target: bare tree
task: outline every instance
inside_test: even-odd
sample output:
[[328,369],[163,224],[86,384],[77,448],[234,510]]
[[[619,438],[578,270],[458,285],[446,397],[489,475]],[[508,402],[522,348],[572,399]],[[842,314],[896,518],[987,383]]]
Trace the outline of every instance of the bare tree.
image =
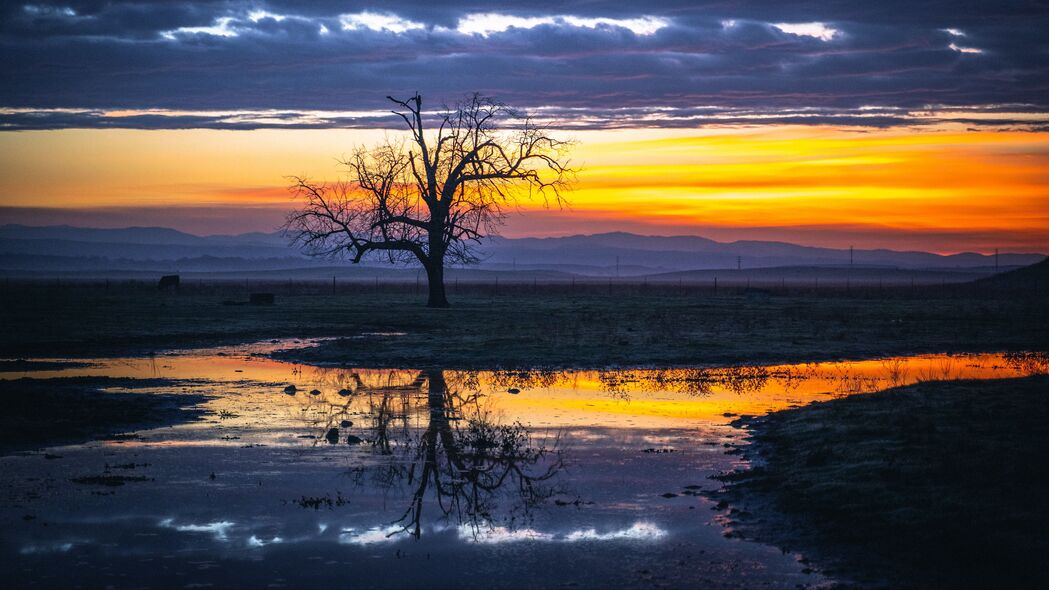
[[423,112],[421,95],[404,100],[386,97],[396,105],[393,113],[402,119],[410,134],[402,144],[390,141],[371,149],[359,148],[343,163],[349,171],[349,179],[330,185],[295,176],[292,190],[303,202],[302,208],[289,215],[284,229],[309,255],[335,257],[344,256],[357,263],[370,254],[382,255],[390,263],[418,261],[426,271],[429,289],[428,307],[448,307],[444,281],[445,263],[476,263],[474,248],[503,222],[507,208],[516,204],[519,198],[541,197],[545,204],[560,204],[573,176],[565,155],[571,143],[555,139],[526,114],[478,94],[432,118]]

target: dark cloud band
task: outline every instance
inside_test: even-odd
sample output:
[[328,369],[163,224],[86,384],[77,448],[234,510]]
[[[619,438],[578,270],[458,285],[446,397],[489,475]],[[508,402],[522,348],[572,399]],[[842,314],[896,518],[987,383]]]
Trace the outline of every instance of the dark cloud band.
[[[374,3],[222,0],[150,1],[151,0],[34,2],[0,8],[0,108],[0,128],[122,127],[145,128],[374,127],[390,124],[383,116],[333,115],[329,113],[385,110],[384,95],[416,92],[449,101],[478,90],[542,113],[566,127],[681,126],[739,123],[828,123],[873,126],[922,124],[934,120],[1033,127],[1045,125],[1038,115],[1049,111],[1049,12],[1030,2],[959,3],[953,2],[654,2],[645,4],[601,2],[534,2],[526,8],[498,2],[399,2],[394,10],[376,10]],[[120,109],[155,111],[115,117],[107,113]],[[942,109],[931,105],[952,105],[950,116],[926,116]],[[958,108],[972,108],[979,116],[963,117]]]
[[[754,110],[708,107],[689,109],[648,108],[608,109],[594,108],[585,110],[544,107],[533,110],[533,117],[542,124],[561,129],[690,128],[718,125],[828,125],[865,128],[884,128],[900,126],[925,127],[950,123],[961,124],[976,128],[1006,128],[1018,130],[1041,131],[1049,128],[1049,115],[1029,105],[1012,105],[1008,108],[1000,106],[931,109],[912,111],[896,109],[770,109]],[[157,110],[137,112],[82,109],[0,109],[0,130],[14,131],[76,128],[165,129],[214,129],[237,130],[262,129],[399,128],[401,120],[393,115],[379,111],[358,114],[318,111],[262,111],[196,112]]]

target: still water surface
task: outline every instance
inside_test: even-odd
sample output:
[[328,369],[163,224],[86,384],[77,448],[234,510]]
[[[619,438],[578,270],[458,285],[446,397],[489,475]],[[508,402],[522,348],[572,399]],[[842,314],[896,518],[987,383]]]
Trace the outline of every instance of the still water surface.
[[[695,369],[533,372],[334,369],[279,362],[266,357],[274,349],[307,344],[282,341],[235,347],[176,352],[148,358],[92,359],[87,366],[30,374],[36,378],[72,376],[159,377],[180,380],[173,386],[131,390],[140,393],[187,393],[211,395],[205,420],[137,432],[132,436],[0,458],[0,573],[13,582],[69,587],[484,587],[797,587],[829,582],[791,556],[766,545],[727,538],[702,490],[719,486],[708,477],[741,466],[739,457],[725,452],[742,434],[728,424],[736,417],[926,380],[1011,377],[1046,371],[1044,358],[1027,355],[926,355],[866,361]],[[124,478],[119,486],[80,484],[71,480],[95,476]]]

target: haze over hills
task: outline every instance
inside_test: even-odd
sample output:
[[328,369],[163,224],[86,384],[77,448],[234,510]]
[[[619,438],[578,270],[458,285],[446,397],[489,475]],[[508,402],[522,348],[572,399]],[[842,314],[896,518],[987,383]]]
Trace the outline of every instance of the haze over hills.
[[[973,253],[963,253],[944,256],[927,252],[855,249],[850,255],[849,250],[814,247],[774,241],[740,241],[724,243],[696,236],[644,236],[620,232],[554,238],[490,239],[485,248],[489,266],[512,264],[515,257],[519,268],[522,263],[547,267],[562,265],[587,265],[613,269],[619,263],[621,275],[624,268],[638,267],[642,274],[659,271],[700,270],[794,266],[839,266],[843,265],[872,266],[911,269],[955,269],[994,266],[994,257]],[[999,266],[1021,266],[1034,263],[1044,258],[1042,254],[1004,254],[999,256]]]
[[[118,229],[103,229],[66,226],[46,226],[0,225],[0,272],[10,275],[46,275],[50,273],[161,272],[250,273],[316,269],[350,265],[341,262],[313,259],[300,254],[279,232],[232,235],[197,236],[162,227],[137,227]],[[766,269],[776,267],[841,267],[850,265],[850,250],[812,247],[782,242],[760,241],[719,242],[696,236],[645,236],[620,232],[552,238],[488,238],[480,248],[482,262],[474,270],[604,277],[633,277],[721,269]],[[854,268],[956,271],[987,271],[995,268],[995,257],[973,253],[942,255],[924,252],[856,249],[851,255]],[[998,265],[1002,270],[1037,263],[1046,257],[1042,254],[1007,254],[999,256]],[[365,274],[365,267],[389,267],[375,263],[352,271]]]

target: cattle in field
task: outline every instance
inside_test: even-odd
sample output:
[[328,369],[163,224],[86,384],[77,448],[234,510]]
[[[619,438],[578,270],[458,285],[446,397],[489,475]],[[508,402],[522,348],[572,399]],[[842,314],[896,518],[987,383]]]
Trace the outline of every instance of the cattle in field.
[[249,297],[249,304],[254,305],[273,305],[275,301],[275,297],[273,293],[251,293]]
[[158,285],[158,289],[165,290],[171,288],[178,289],[180,283],[180,279],[179,275],[165,275],[160,278]]

